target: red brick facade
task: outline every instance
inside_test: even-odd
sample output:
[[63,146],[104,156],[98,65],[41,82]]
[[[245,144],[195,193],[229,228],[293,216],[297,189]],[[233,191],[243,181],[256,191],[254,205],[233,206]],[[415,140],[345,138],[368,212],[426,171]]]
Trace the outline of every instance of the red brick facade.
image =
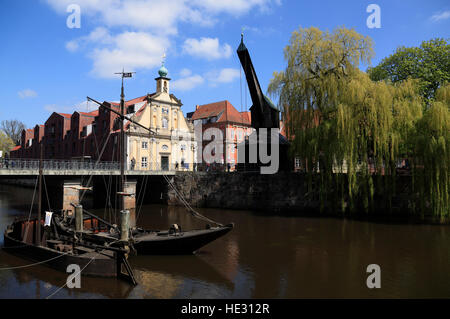
[[[252,133],[250,112],[239,112],[228,100],[219,102],[197,106],[196,110],[193,114],[191,119],[194,123],[194,125],[202,124],[202,132],[204,133],[207,129],[212,127],[220,129],[223,135],[223,156],[220,164],[230,164],[233,168],[236,163],[237,165],[237,145],[244,141],[245,137]],[[205,147],[210,141],[203,140],[203,146]],[[202,162],[206,160],[203,157]]]
[[[79,112],[77,111],[72,114],[60,113],[53,112],[44,124],[46,125],[37,125],[32,129],[23,130],[22,135],[21,144],[13,149],[10,153],[10,158],[37,159],[40,157],[40,146],[43,145],[44,149],[44,159],[56,159],[60,160],[81,159],[80,158],[97,160],[103,148],[102,161],[118,161],[118,136],[119,122],[117,121],[118,115],[102,107],[98,108],[100,109],[90,112]],[[132,108],[135,103],[145,100],[146,96],[125,102],[127,109]],[[115,103],[103,102],[106,106],[119,111],[119,105]]]

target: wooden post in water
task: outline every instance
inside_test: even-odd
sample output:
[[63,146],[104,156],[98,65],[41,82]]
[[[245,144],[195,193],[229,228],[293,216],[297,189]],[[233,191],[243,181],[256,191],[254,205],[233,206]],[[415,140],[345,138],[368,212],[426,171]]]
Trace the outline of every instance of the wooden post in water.
[[82,232],[83,230],[83,206],[81,205],[76,205],[75,208],[75,224],[76,232]]
[[126,241],[129,239],[129,222],[130,214],[129,210],[122,210],[121,213],[121,234],[120,239]]

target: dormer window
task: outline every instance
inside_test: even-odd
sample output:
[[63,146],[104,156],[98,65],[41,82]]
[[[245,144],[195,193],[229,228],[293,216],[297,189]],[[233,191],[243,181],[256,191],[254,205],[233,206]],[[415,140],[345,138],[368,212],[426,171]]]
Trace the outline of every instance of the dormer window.
[[135,112],[135,106],[134,104],[129,106],[128,106],[126,114],[136,113]]

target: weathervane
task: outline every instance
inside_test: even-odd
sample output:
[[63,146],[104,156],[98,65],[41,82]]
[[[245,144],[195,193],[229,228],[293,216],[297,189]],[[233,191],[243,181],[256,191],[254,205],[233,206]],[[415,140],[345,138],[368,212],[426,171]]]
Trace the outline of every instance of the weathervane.
[[124,72],[124,68],[122,72],[114,73],[115,74],[120,74],[122,75],[122,79],[125,78],[131,78],[133,73],[137,73],[135,72]]
[[162,66],[164,66],[166,57],[166,55],[165,50],[162,56]]

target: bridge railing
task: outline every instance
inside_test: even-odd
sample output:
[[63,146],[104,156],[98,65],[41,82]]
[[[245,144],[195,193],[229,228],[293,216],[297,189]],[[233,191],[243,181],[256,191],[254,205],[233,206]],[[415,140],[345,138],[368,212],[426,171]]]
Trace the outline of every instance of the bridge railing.
[[[67,160],[49,160],[45,159],[47,160],[43,160],[43,169],[46,170],[116,170],[120,169],[120,164],[117,162],[97,162],[93,161]],[[0,170],[34,170],[39,169],[39,159],[13,159],[4,159],[0,160]]]
[[[51,160],[45,159],[43,162],[43,170],[71,170],[75,171],[82,170],[103,170],[105,171],[120,170],[120,162],[106,161],[97,162],[93,160]],[[194,164],[190,163],[183,163],[183,165],[175,163],[141,162],[133,162],[135,163],[128,162],[125,166],[125,171],[183,171],[192,170]],[[0,171],[5,170],[39,170],[39,159],[21,159],[11,158],[9,159],[0,159]]]

